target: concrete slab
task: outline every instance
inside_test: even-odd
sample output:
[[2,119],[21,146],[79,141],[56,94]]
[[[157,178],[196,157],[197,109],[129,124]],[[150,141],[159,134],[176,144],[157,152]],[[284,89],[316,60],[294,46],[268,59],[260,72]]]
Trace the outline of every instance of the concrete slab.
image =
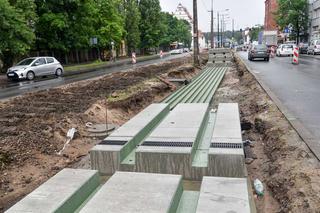
[[63,212],[74,212],[89,195],[99,186],[100,182],[99,176],[97,171],[92,170],[68,169],[64,169],[61,171],[28,195],[8,210],[7,213],[45,213],[54,212],[58,213]]
[[251,213],[250,208],[248,192],[247,180],[244,178],[234,178],[204,177],[202,182],[198,204],[196,213],[213,213],[211,212],[228,213],[230,212],[235,213]]
[[169,114],[136,150],[136,172],[146,172],[170,174],[180,174],[187,178],[191,178],[192,174],[192,169],[191,171],[193,154],[197,148],[199,141],[203,131],[203,125],[205,125],[207,117],[208,104],[199,104],[190,103],[186,104],[178,104]]
[[90,152],[91,166],[93,169],[97,169],[101,173],[107,175],[112,175],[116,171],[120,169],[120,165],[122,161],[126,161],[127,158],[137,146],[161,120],[170,110],[168,104],[151,104],[137,115],[122,126],[103,141],[98,145],[93,148]]
[[85,206],[79,211],[82,213],[105,213],[103,212],[122,213],[126,212],[135,213],[139,213],[176,212],[183,191],[182,186],[182,177],[178,175],[149,174],[143,173],[116,172],[101,188]]
[[229,177],[245,177],[245,171],[244,152],[242,142],[242,137],[240,121],[238,105],[237,103],[220,103],[218,107],[215,124],[212,136],[209,150],[208,163],[208,175],[212,176]]
[[184,191],[180,200],[179,206],[177,212],[178,213],[195,213],[196,211],[198,201],[200,193],[197,191]]

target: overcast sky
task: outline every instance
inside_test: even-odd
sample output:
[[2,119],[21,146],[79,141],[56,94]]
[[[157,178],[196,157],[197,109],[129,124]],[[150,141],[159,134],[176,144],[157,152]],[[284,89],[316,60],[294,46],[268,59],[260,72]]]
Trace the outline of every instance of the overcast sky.
[[[231,20],[234,19],[235,21],[235,29],[237,30],[241,28],[250,27],[255,25],[264,23],[264,0],[214,0],[214,10],[222,10],[229,9],[230,20],[227,27],[228,29],[232,29]],[[211,9],[211,0],[198,0],[198,9],[199,29],[205,32],[210,31],[210,13],[206,11]],[[161,6],[163,11],[174,12],[180,1],[192,15],[192,0],[160,0]]]

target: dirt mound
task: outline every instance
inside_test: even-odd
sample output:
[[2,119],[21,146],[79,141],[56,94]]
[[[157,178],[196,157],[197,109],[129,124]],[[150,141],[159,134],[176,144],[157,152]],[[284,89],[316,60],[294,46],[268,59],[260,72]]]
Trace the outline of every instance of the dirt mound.
[[243,129],[244,140],[250,140],[254,142],[253,152],[258,158],[247,166],[248,172],[252,183],[256,177],[261,180],[266,188],[265,196],[261,197],[254,197],[258,212],[303,212],[307,213],[319,212],[320,206],[320,176],[319,163],[274,103],[270,99],[251,74],[246,70],[244,65],[237,61],[237,66],[227,73],[214,99],[216,104],[220,102],[238,102],[239,104],[242,124],[248,128]]

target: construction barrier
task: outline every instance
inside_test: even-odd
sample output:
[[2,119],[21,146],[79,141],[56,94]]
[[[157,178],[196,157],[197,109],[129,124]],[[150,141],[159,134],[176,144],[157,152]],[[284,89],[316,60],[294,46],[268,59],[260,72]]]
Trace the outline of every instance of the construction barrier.
[[132,54],[132,64],[136,64],[136,53],[134,51]]
[[293,59],[292,63],[296,65],[300,64],[299,63],[299,49],[297,46],[294,50],[293,55]]

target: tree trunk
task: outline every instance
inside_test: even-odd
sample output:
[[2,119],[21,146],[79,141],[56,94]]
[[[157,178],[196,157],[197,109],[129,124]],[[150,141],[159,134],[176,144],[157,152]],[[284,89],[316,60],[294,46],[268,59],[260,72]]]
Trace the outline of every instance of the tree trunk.
[[69,54],[65,53],[65,63],[68,64],[68,55]]
[[80,51],[76,50],[76,59],[78,64],[80,62],[79,57],[79,52]]

